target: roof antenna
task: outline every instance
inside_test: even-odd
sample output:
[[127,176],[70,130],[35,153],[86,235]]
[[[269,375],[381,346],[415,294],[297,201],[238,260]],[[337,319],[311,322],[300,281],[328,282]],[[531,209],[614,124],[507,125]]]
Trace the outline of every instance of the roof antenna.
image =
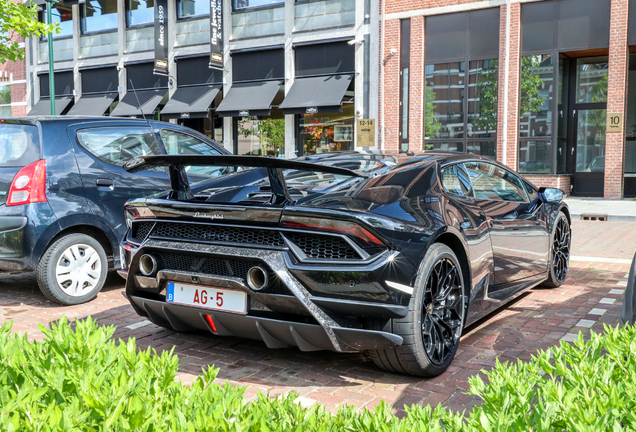
[[133,83],[132,80],[129,80],[134,94],[138,104],[138,109],[139,109],[144,120],[147,120],[143,111],[141,107],[141,105]]

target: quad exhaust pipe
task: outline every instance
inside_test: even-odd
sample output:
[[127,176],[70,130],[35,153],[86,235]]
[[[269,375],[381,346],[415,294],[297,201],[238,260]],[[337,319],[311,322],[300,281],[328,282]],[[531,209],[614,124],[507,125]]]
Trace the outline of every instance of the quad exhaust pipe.
[[145,254],[140,257],[139,262],[139,268],[141,272],[144,276],[153,276],[157,273],[159,266],[158,259],[153,256],[154,255],[149,254]]
[[247,283],[250,288],[256,291],[259,291],[266,288],[270,286],[273,278],[269,274],[267,270],[260,266],[254,266],[248,270],[247,275]]

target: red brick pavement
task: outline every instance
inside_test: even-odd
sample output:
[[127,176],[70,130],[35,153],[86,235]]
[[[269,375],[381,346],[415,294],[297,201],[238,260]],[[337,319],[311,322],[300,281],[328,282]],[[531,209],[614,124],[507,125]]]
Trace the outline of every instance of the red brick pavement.
[[[14,319],[14,331],[27,332],[32,339],[41,339],[38,323],[46,324],[65,315],[71,319],[92,315],[102,325],[117,325],[116,338],[135,337],[141,348],[151,346],[160,352],[174,348],[180,359],[180,379],[189,383],[206,366],[213,365],[221,369],[217,380],[247,386],[246,397],[253,398],[259,390],[273,396],[293,390],[301,395],[301,402],[307,406],[319,401],[332,410],[342,403],[365,407],[373,407],[383,400],[393,404],[396,412],[401,413],[404,406],[416,403],[436,405],[440,403],[457,410],[471,409],[478,401],[464,394],[468,386],[468,378],[492,367],[497,359],[504,361],[529,358],[539,349],[546,349],[583,331],[587,334],[589,327],[600,332],[604,323],[616,324],[619,320],[623,292],[629,266],[625,264],[574,261],[566,284],[557,289],[534,289],[504,309],[466,330],[454,362],[446,373],[434,379],[424,379],[387,373],[377,369],[365,354],[341,354],[329,352],[304,353],[296,349],[270,350],[261,342],[229,337],[217,337],[206,334],[178,334],[154,325],[136,315],[121,293],[123,282],[116,274],[110,275],[106,287],[95,300],[87,304],[73,307],[60,307],[49,302],[41,295],[32,280],[0,284],[0,323]],[[574,255],[583,254],[577,234],[588,228],[575,223]]]

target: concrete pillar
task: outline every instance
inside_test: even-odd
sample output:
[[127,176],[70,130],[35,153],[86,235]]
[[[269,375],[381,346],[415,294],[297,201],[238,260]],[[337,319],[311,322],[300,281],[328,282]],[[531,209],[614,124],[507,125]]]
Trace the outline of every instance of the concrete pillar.
[[[223,21],[222,26],[224,46],[224,51],[223,55],[224,60],[223,83],[223,95],[225,96],[231,87],[232,79],[232,62],[230,54],[230,43],[232,23],[232,0],[223,0]],[[223,120],[223,145],[225,149],[233,153],[233,118],[231,117],[225,117]]]
[[168,14],[167,18],[168,32],[168,38],[167,36],[169,51],[168,55],[169,67],[169,79],[172,84],[172,88],[169,91],[169,96],[172,97],[177,88],[177,71],[175,59],[174,49],[176,42],[176,20],[177,22],[176,0],[170,0],[168,3]]
[[629,0],[611,0],[610,34],[608,90],[607,113],[623,113],[622,129],[618,132],[606,132],[604,198],[615,199],[620,199],[623,195],[624,156],[625,150],[625,117],[627,95],[628,53],[628,44],[627,37]]
[[[295,79],[295,59],[293,47],[293,35],[295,15],[295,0],[285,0],[285,52],[284,56],[285,66],[285,78],[284,82],[285,88],[285,95],[287,95],[293,84]],[[285,139],[284,150],[285,158],[292,158],[298,155],[295,142],[296,134],[295,130],[296,126],[294,121],[295,115],[285,115]]]

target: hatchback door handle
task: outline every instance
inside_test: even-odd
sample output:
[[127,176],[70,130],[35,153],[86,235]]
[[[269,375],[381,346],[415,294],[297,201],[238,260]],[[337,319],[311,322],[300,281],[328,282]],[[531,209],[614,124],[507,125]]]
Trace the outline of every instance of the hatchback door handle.
[[112,187],[113,185],[113,179],[103,178],[101,179],[97,179],[96,181],[96,185],[102,187]]

